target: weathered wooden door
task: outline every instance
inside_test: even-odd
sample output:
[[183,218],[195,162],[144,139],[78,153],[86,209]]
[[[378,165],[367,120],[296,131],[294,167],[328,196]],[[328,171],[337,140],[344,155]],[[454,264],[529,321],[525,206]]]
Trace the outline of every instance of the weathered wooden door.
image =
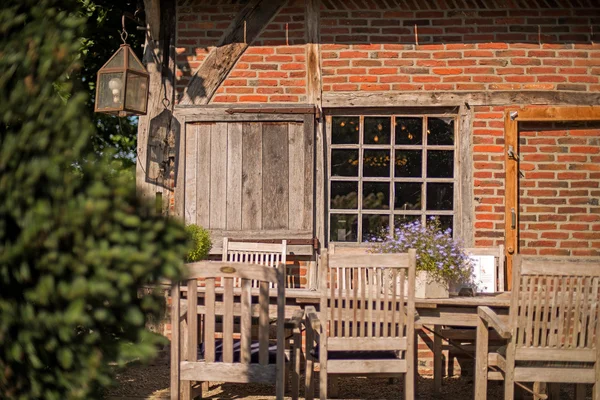
[[313,158],[314,126],[304,121],[293,120],[289,121],[274,121],[194,122],[185,124],[185,162],[184,216],[187,224],[194,223],[210,229],[214,241],[223,236],[257,238],[313,238]]

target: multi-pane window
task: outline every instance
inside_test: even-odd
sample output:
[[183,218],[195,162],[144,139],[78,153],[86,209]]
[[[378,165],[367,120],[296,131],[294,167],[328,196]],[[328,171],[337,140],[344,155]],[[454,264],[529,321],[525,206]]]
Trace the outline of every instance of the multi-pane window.
[[422,222],[431,217],[438,217],[443,228],[452,227],[455,215],[454,192],[456,185],[455,118],[444,115],[403,115],[377,116],[365,115],[361,116],[331,116],[327,117],[329,146],[329,240],[335,242],[364,242],[386,230],[419,218]]

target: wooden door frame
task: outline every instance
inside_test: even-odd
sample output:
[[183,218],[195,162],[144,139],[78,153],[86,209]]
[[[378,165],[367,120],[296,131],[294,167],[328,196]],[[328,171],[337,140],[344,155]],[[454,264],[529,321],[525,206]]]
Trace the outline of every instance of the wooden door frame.
[[519,141],[518,128],[519,122],[558,122],[581,121],[600,121],[600,106],[527,106],[519,108],[509,108],[505,110],[504,120],[505,130],[505,231],[506,271],[507,289],[512,290],[512,255],[518,254],[519,246],[519,158]]

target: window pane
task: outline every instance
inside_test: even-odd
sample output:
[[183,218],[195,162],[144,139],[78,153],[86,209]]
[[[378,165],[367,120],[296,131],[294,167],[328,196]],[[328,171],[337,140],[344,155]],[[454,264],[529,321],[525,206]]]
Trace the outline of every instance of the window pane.
[[454,151],[437,151],[429,150],[427,153],[427,177],[434,178],[452,178],[454,175]]
[[445,215],[438,215],[436,216],[432,215],[428,215],[427,217],[427,221],[430,221],[431,218],[436,218],[439,220],[441,229],[444,231],[449,228],[453,230],[453,216]]
[[387,182],[363,182],[363,209],[389,209],[390,189],[390,184]]
[[428,145],[454,145],[454,118],[428,118],[428,137],[427,141]]
[[330,219],[330,240],[333,241],[345,242],[346,241],[353,242],[358,240],[358,216],[353,214],[331,214]]
[[331,198],[330,209],[358,209],[358,182],[347,182],[333,181],[331,184]]
[[358,150],[332,149],[331,172],[331,176],[358,176],[359,152]]
[[421,204],[422,192],[421,194],[422,184],[420,183],[416,183],[397,182],[395,185],[395,189],[394,210],[421,210]]
[[332,117],[332,144],[359,144],[359,117]]
[[367,144],[382,144],[380,145],[390,144],[391,136],[391,117],[364,117],[364,143]]
[[390,177],[390,150],[364,150],[363,165],[363,177]]
[[422,150],[395,150],[395,177],[422,177]]
[[365,242],[370,241],[378,237],[384,236],[387,232],[389,228],[389,215],[369,215],[363,214],[362,219],[362,241]]
[[398,228],[413,221],[422,219],[420,215],[395,215],[394,218],[394,228]]
[[453,183],[427,183],[427,197],[426,208],[429,210],[453,210]]
[[422,144],[423,121],[422,118],[413,118],[397,117],[395,127],[395,137],[397,145],[417,145]]

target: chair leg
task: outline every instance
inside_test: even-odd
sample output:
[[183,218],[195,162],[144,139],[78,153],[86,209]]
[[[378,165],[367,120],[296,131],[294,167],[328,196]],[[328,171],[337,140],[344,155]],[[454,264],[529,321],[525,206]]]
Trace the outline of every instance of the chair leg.
[[487,399],[488,366],[489,338],[488,327],[484,320],[478,317],[477,324],[476,350],[475,371],[475,399]]
[[593,400],[600,400],[600,382],[597,381],[593,386],[592,397]]
[[586,396],[586,385],[584,384],[576,384],[575,389],[575,400],[585,400]]
[[534,397],[533,395],[533,400],[542,400],[546,398],[546,383],[542,382],[534,382],[533,387]]
[[305,377],[305,400],[313,400],[314,396],[314,361],[312,353],[313,349],[314,339],[314,333],[310,325],[307,321],[306,326],[306,354]]
[[331,398],[339,398],[339,377],[337,376],[331,376],[329,380],[329,390],[328,390],[330,399]]
[[434,326],[433,347],[433,351],[434,363],[433,367],[434,377],[434,393],[440,393],[442,384],[442,340],[440,336],[441,332],[441,326],[437,325]]
[[293,339],[294,341],[293,345],[294,347],[293,349],[294,359],[292,376],[291,389],[291,394],[292,400],[298,400],[299,394],[300,376],[301,348],[302,345],[301,340],[301,333],[299,330],[295,330]]
[[321,400],[326,400],[328,395],[327,390],[328,383],[327,368],[327,355],[326,340],[320,340],[319,359],[320,367],[319,378],[320,386],[319,391]]
[[549,399],[552,400],[560,400],[560,384],[556,383],[550,383],[549,386]]

